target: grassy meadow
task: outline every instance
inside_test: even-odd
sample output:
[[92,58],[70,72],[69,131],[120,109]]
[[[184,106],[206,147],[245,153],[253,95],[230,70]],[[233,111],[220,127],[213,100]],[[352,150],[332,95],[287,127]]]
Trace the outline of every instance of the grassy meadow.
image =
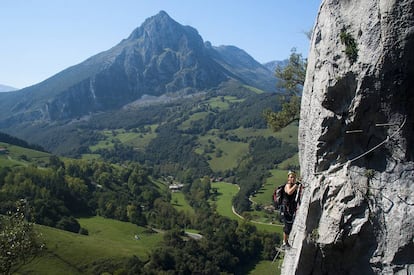
[[[217,182],[212,184],[212,188],[216,188],[218,195],[215,201],[210,202],[216,206],[216,211],[221,215],[241,222],[244,219],[232,212],[232,199],[239,189],[237,185],[232,184],[224,182]],[[267,221],[262,222],[254,219],[248,221],[255,225],[258,230],[270,232],[274,232],[282,235],[282,227],[278,224],[272,224]]]
[[[249,147],[248,142],[239,142],[222,139],[217,135],[217,130],[212,130],[203,136],[199,136],[198,141],[201,146],[195,150],[199,154],[204,154],[208,156],[211,169],[215,172],[236,168],[243,157],[248,153]],[[276,133],[269,129],[239,128],[235,130],[231,130],[227,132],[230,135],[234,135],[241,139],[248,139],[258,137],[258,136],[267,137],[273,136],[281,140],[286,143],[296,146],[297,142],[298,127],[296,123],[292,123]],[[298,166],[299,161],[297,155],[296,155],[291,158],[278,165],[281,169],[285,169],[290,165]],[[216,148],[211,152],[205,152],[205,148],[210,147]]]
[[132,146],[137,150],[144,150],[151,140],[155,138],[157,133],[155,131],[159,125],[155,125],[151,125],[147,126],[149,130],[141,132],[139,129],[129,130],[122,129],[112,130],[105,130],[101,132],[105,137],[105,139],[100,141],[95,145],[89,147],[92,153],[100,149],[110,148],[114,147],[115,142],[120,142]]
[[9,152],[0,154],[0,167],[27,166],[31,164],[35,164],[39,166],[43,166],[49,162],[50,153],[42,152],[34,150],[13,145],[6,143],[0,142],[0,148],[4,148]]
[[191,215],[195,213],[193,208],[189,205],[185,198],[183,193],[181,192],[173,192],[171,201],[173,206],[179,211],[182,211]]
[[230,104],[236,102],[241,102],[245,100],[243,99],[237,99],[236,97],[232,96],[220,96],[218,97],[214,97],[208,100],[207,102],[211,108],[214,108],[222,110],[226,110],[229,108]]
[[248,89],[257,94],[265,93],[264,92],[264,91],[260,89],[247,85],[244,85],[242,86]]
[[103,217],[79,218],[80,225],[89,231],[89,235],[81,235],[49,227],[37,225],[36,229],[40,232],[46,246],[43,254],[17,270],[16,274],[93,274],[96,266],[103,265],[107,259],[122,261],[123,258],[131,257],[136,254],[140,259],[146,260],[148,256],[147,252],[151,249],[156,247],[162,239],[162,234],[151,232],[146,228],[135,225],[131,223],[102,218]]
[[280,270],[279,265],[281,265],[282,259],[278,258],[280,259],[275,260],[275,262],[269,261],[261,261],[258,263],[256,265],[252,271],[248,272],[248,275],[279,275],[281,272],[281,268]]
[[290,124],[279,131],[277,132],[273,132],[273,134],[276,138],[280,139],[285,142],[292,145],[297,146],[298,142],[298,123],[297,121]]
[[217,190],[217,199],[211,202],[216,206],[216,210],[220,215],[236,220],[241,220],[232,210],[232,199],[237,193],[239,189],[238,186],[230,183],[222,182],[214,182],[216,183],[212,183],[212,188],[216,188]]
[[[215,172],[236,168],[240,160],[244,156],[248,153],[248,144],[243,142],[238,142],[225,140],[220,138],[216,135],[216,131],[211,131],[206,135],[198,137],[198,142],[200,143],[200,147],[196,149],[196,153],[207,155],[209,160],[208,161],[212,170]],[[213,145],[215,149],[211,152],[207,153],[203,148],[207,147]]]
[[191,123],[195,121],[204,119],[208,114],[208,112],[204,111],[200,112],[198,112],[191,115],[188,119],[181,123],[180,128],[181,130],[185,130],[190,128],[191,127]]

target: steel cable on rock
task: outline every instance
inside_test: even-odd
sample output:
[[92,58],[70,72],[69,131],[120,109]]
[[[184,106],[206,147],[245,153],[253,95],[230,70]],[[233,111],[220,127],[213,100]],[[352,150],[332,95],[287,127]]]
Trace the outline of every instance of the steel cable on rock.
[[[406,121],[406,117],[405,117],[403,122],[400,126],[395,132],[390,135],[387,136],[386,139],[381,142],[372,148],[354,158],[343,163],[338,166],[337,166],[332,169],[336,170],[361,158],[374,151],[383,145],[387,142],[399,132],[401,131],[401,130],[404,126]],[[323,174],[328,171],[329,173],[329,169],[324,171],[319,172],[315,172],[314,175],[319,175]],[[376,124],[377,127],[381,127],[389,125],[392,125],[390,124]],[[362,131],[363,130],[358,130],[358,132]],[[352,133],[353,131],[349,132]]]

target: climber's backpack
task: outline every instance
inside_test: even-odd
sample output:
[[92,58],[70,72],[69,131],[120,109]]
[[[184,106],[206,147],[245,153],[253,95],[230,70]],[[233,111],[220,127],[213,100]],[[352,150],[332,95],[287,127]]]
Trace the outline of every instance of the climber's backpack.
[[285,184],[282,184],[275,189],[273,193],[273,199],[274,205],[276,209],[280,209],[282,205],[283,201],[284,194],[284,190]]

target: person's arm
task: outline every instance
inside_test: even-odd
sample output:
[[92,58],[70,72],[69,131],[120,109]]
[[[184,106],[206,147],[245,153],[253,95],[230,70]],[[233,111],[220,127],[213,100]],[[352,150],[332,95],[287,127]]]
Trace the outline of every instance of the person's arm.
[[295,191],[296,190],[298,185],[296,184],[286,184],[284,189],[285,193],[289,194],[287,195],[292,195]]

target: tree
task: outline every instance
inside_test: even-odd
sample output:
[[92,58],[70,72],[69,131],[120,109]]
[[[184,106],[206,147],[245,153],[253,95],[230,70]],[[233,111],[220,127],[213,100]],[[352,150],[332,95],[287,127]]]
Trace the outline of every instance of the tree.
[[264,115],[266,119],[268,124],[275,132],[278,131],[291,123],[296,120],[299,120],[300,112],[300,97],[295,95],[290,97],[290,101],[288,101],[282,104],[282,110],[278,112],[273,112],[269,110],[264,110]]
[[39,241],[39,238],[34,229],[33,224],[25,220],[25,207],[23,202],[19,202],[15,212],[5,216],[0,216],[0,274],[10,274],[13,267],[20,263],[26,262],[29,258],[37,255],[43,246]]
[[80,231],[80,227],[81,228],[79,223],[74,217],[70,216],[71,217],[64,216],[57,222],[56,227],[56,228],[68,231],[75,233],[77,233]]
[[301,54],[296,53],[296,49],[293,48],[287,65],[285,67],[278,65],[275,72],[276,77],[279,79],[278,86],[289,93],[289,100],[282,105],[282,110],[278,112],[273,112],[269,110],[264,110],[264,116],[269,126],[275,131],[277,131],[294,121],[299,120],[300,110],[300,97],[303,86],[305,80],[307,61],[303,58]]
[[59,159],[60,158],[54,155],[51,155],[49,158],[49,166],[56,169],[60,167],[64,167],[64,163]]
[[298,97],[301,93],[306,74],[306,69],[307,63],[306,59],[303,58],[301,54],[296,53],[296,49],[292,47],[291,53],[288,64],[285,66],[278,65],[276,68],[275,73],[276,76],[279,80],[278,86],[283,89],[290,93],[292,93]]

